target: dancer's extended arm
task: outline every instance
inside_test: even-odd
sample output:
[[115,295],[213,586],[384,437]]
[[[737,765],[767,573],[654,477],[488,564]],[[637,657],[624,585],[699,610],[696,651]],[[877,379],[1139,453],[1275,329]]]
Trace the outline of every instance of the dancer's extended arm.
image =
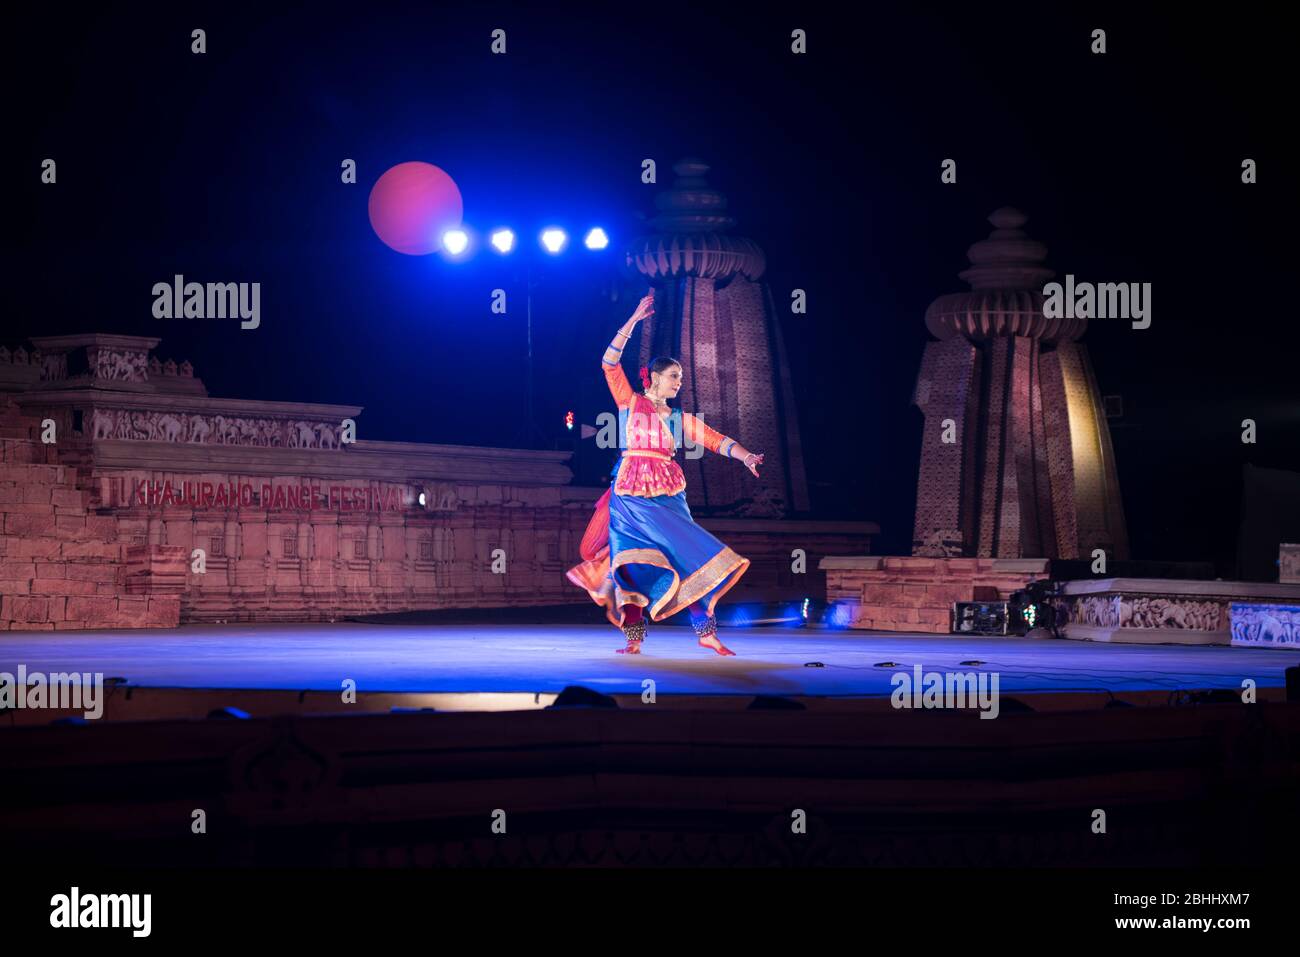
[[687,441],[692,444],[702,445],[711,452],[742,461],[753,474],[757,475],[756,466],[762,462],[764,456],[749,451],[737,441],[711,428],[700,419],[689,413],[683,413],[683,432]]
[[638,321],[653,314],[653,294],[642,299],[634,313],[616,334],[605,352],[602,362],[602,367],[611,393],[620,409],[630,402],[634,392],[621,366],[622,353]]

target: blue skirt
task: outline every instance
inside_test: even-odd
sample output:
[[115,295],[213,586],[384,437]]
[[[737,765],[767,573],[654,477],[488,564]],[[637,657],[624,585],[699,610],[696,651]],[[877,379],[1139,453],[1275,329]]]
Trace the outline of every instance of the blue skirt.
[[647,609],[651,621],[663,620],[699,600],[711,615],[718,600],[739,581],[751,563],[693,521],[684,491],[675,494],[645,497],[615,494],[611,488],[609,503],[609,580],[614,592],[614,608],[620,627],[624,616],[621,606],[632,603]]

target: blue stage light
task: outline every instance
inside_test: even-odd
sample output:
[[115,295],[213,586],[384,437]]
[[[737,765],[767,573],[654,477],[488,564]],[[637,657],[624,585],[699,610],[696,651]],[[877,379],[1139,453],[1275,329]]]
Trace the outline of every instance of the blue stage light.
[[606,248],[609,244],[609,240],[602,228],[597,227],[590,230],[585,239],[585,244],[589,250],[598,250]]
[[567,235],[563,230],[555,227],[551,227],[544,230],[541,234],[541,243],[548,252],[552,254],[558,254],[567,242]]
[[492,246],[501,254],[507,254],[511,252],[514,247],[515,241],[515,235],[512,230],[506,228],[496,230],[491,234],[490,241]]
[[467,232],[461,229],[453,229],[445,232],[442,238],[444,247],[448,253],[454,256],[461,255],[469,245],[469,237]]
[[852,610],[848,605],[842,602],[832,602],[825,613],[823,620],[826,625],[832,628],[847,628],[852,618]]

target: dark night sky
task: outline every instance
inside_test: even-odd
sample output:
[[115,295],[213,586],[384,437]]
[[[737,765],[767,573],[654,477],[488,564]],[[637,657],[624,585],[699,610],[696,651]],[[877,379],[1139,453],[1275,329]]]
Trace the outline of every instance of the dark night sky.
[[[213,395],[363,404],[362,438],[514,445],[524,388],[525,333],[519,320],[486,315],[486,290],[515,280],[486,256],[461,265],[393,253],[371,232],[365,211],[370,185],[390,165],[415,158],[440,165],[459,182],[470,223],[606,222],[618,242],[653,205],[654,188],[639,183],[641,159],[656,158],[663,187],[681,155],[705,158],[743,233],[765,247],[776,302],[807,288],[811,312],[785,324],[818,514],[880,521],[883,552],[908,550],[921,416],[908,403],[925,338],[922,315],[935,296],[964,288],[965,248],[990,230],[984,217],[1001,204],[1023,208],[1054,269],[1097,281],[1152,282],[1153,327],[1094,321],[1086,338],[1104,393],[1123,395],[1126,414],[1113,433],[1135,557],[1215,560],[1230,572],[1242,495],[1242,464],[1300,470],[1300,399],[1292,328],[1291,172],[1280,139],[1292,112],[1282,30],[1260,7],[1239,18],[1048,4],[1037,10],[987,5],[876,12],[858,23],[802,3],[765,15],[734,4],[582,8],[509,6],[266,4],[245,15],[221,5],[91,13],[26,12],[11,24],[8,75],[9,301],[2,340],[11,347],[30,335],[93,331],[160,336],[162,357],[189,358]],[[597,360],[631,303],[599,303],[594,269],[572,256],[545,276],[536,307],[539,418],[562,441],[561,414],[573,407],[586,422],[609,405]],[[152,319],[150,286],[178,272],[198,281],[261,281],[263,325]],[[787,36],[796,25],[809,31],[810,54],[792,57]],[[489,31],[508,30],[509,55],[489,56]],[[45,156],[59,161],[57,187],[37,181]],[[1088,33],[1107,28],[1110,53],[1092,56]],[[1259,160],[1260,183],[1240,184],[1240,161]],[[942,158],[958,159],[958,185],[939,183]],[[190,54],[190,29],[207,29],[208,54]],[[339,183],[342,158],[358,161],[359,184]],[[1259,444],[1240,443],[1242,418],[1259,421]]]

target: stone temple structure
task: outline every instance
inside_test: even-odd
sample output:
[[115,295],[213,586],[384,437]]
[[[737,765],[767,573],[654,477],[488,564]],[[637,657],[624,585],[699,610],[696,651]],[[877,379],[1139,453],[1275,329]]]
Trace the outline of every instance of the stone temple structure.
[[1042,287],[1055,273],[1043,266],[1047,249],[1021,231],[1027,217],[1015,209],[1001,208],[989,216],[995,231],[967,251],[972,266],[960,274],[972,289],[938,297],[927,310],[925,323],[936,340],[926,346],[913,400],[925,415],[914,529],[914,555],[1012,558],[1091,558],[1094,549],[1103,549],[1109,559],[1128,559],[1128,544],[1111,440],[1098,389],[1085,347],[1078,342],[1086,327],[1086,319],[1044,317]]
[[709,425],[766,455],[758,480],[735,464],[710,455],[684,459],[688,501],[697,515],[781,518],[810,509],[798,422],[783,339],[773,298],[762,278],[766,266],[763,250],[752,240],[729,232],[737,222],[728,214],[726,197],[706,183],[707,164],[688,158],[674,164],[675,184],[655,198],[659,214],[650,221],[651,233],[634,241],[628,249],[628,263],[656,288],[656,315],[642,326],[638,366],[658,355],[676,356],[683,366],[682,408],[702,417]]
[[829,599],[844,604],[851,628],[948,633],[954,602],[1006,599],[1032,581],[1046,577],[1051,559],[1092,559],[1094,549],[1103,549],[1108,560],[1128,559],[1128,545],[1109,431],[1086,350],[1079,342],[1087,320],[1045,318],[1043,286],[1055,273],[1043,265],[1047,249],[1021,231],[1027,218],[1017,210],[1002,207],[989,216],[994,232],[968,249],[971,266],[960,274],[972,289],[938,297],[927,310],[925,323],[937,341],[927,343],[912,400],[925,414],[911,557],[848,556],[823,558]]

